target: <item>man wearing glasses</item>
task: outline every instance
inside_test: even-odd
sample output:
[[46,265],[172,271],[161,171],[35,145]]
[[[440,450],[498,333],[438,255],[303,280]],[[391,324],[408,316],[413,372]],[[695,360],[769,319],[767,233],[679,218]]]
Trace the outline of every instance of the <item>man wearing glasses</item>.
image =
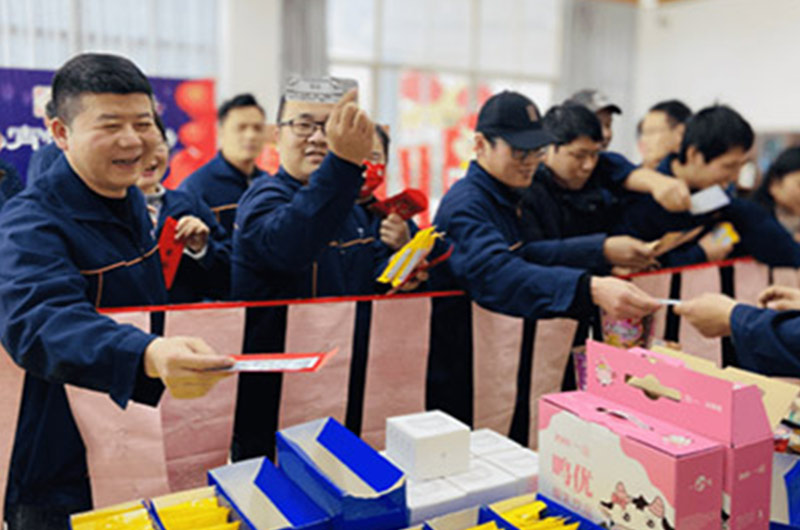
[[537,265],[525,257],[527,251],[519,212],[520,192],[531,185],[535,171],[554,139],[543,127],[536,105],[526,97],[516,92],[503,92],[488,99],[479,113],[475,137],[476,160],[471,163],[465,176],[448,191],[441,201],[434,223],[455,244],[451,258],[431,271],[431,289],[464,289],[470,297],[434,299],[426,406],[444,410],[468,423],[472,422],[471,300],[491,310],[513,316],[535,319],[563,315],[581,318],[591,315],[595,304],[618,318],[639,318],[658,309],[658,302],[630,283],[615,278],[591,276],[584,268]]
[[[266,300],[371,294],[375,292],[375,279],[379,274],[378,267],[390,254],[389,248],[369,234],[370,221],[364,209],[356,208],[355,202],[364,181],[362,163],[372,151],[374,125],[365,112],[357,107],[355,83],[348,80],[325,78],[321,79],[292,79],[288,83],[279,107],[277,143],[281,166],[273,178],[258,179],[243,196],[239,204],[234,231],[232,290],[235,299]],[[273,454],[281,376],[270,374],[246,374],[240,378],[232,454],[234,460]],[[286,307],[250,309],[247,314],[244,352],[284,351]]]

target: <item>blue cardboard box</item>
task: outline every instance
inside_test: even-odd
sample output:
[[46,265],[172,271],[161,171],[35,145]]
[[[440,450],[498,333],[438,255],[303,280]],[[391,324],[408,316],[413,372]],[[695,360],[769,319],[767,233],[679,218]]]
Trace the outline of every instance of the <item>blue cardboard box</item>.
[[232,507],[236,514],[236,520],[242,521],[242,530],[330,530],[329,517],[295,484],[266,458],[256,458],[217,468],[208,472],[209,483],[217,487],[220,495],[228,505]]
[[407,526],[408,518],[405,500],[406,491],[405,478],[403,472],[343,426],[331,418],[325,418],[285,429],[277,433],[277,444],[279,468],[331,517],[331,528],[337,530],[393,530]]

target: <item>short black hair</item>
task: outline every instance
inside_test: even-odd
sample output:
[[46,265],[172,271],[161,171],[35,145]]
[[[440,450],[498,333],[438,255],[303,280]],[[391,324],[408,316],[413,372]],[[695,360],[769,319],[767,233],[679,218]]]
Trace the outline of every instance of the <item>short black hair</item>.
[[82,53],[72,58],[59,68],[52,81],[52,99],[56,116],[68,124],[80,111],[79,104],[81,95],[86,93],[97,94],[109,93],[118,94],[142,93],[152,98],[152,87],[143,72],[129,59],[117,55],[94,53]]
[[285,95],[281,95],[278,106],[276,121],[276,123],[280,124],[282,120],[282,116],[284,108],[286,103],[286,99]]
[[800,146],[794,146],[786,149],[775,159],[769,167],[765,175],[764,180],[767,185],[772,182],[781,180],[785,176],[790,173],[800,171]]
[[384,156],[387,166],[389,161],[389,154],[390,138],[388,134],[384,128],[376,123],[375,130],[379,137],[384,152]]
[[703,109],[689,119],[686,124],[686,130],[683,137],[679,153],[679,162],[685,163],[689,146],[693,146],[702,154],[707,163],[735,148],[740,148],[746,152],[752,147],[754,139],[754,133],[749,123],[736,111],[726,105],[715,105]]
[[265,118],[266,114],[264,108],[261,106],[253,95],[249,93],[244,93],[236,95],[230,99],[222,103],[218,110],[218,121],[222,123],[230,111],[236,108],[249,107],[256,107]]
[[45,106],[44,110],[46,118],[51,120],[55,118],[57,114],[56,115],[56,110],[55,105],[53,99],[50,99]]
[[574,103],[564,103],[550,108],[542,119],[543,126],[555,139],[555,146],[566,145],[581,137],[587,137],[596,142],[603,142],[602,127],[597,115],[585,106]]
[[156,127],[159,131],[164,142],[168,141],[166,129],[165,125],[161,117],[154,110],[154,122]]
[[652,106],[649,110],[649,112],[664,112],[666,115],[671,127],[675,127],[676,125],[686,123],[692,115],[691,109],[681,101],[676,99],[673,99],[660,102]]

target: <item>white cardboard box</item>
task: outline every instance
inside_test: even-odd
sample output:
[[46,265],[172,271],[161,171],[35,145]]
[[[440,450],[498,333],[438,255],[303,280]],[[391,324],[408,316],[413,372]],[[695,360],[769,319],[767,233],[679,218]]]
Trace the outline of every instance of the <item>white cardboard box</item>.
[[519,482],[518,478],[504,471],[485,460],[478,458],[473,458],[468,471],[447,477],[445,480],[466,493],[468,506],[479,506],[516,496],[519,488]]
[[386,424],[386,451],[387,457],[405,471],[409,477],[418,480],[424,480],[443,477],[469,470],[470,456],[470,430],[468,426],[439,410],[388,418]]
[[409,524],[414,525],[422,523],[429,519],[468,508],[466,493],[444,479],[431,479],[433,480],[422,481],[408,480],[406,487],[406,499],[409,512]]
[[520,447],[506,451],[487,455],[480,457],[518,479],[518,495],[537,491],[538,487],[539,465],[539,457],[537,453],[527,448]]
[[473,431],[470,435],[470,450],[473,455],[480,456],[521,448],[523,447],[509,438],[502,435],[491,429],[485,428]]

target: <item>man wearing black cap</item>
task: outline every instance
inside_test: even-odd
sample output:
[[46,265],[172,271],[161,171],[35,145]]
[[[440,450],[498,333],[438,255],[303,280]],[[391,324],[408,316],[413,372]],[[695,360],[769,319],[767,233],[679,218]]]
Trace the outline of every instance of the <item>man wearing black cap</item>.
[[534,173],[544,154],[544,148],[553,141],[549,133],[543,129],[537,107],[531,100],[518,93],[504,92],[490,98],[480,111],[475,137],[477,160],[471,163],[466,174],[443,197],[434,222],[438,229],[446,232],[455,245],[452,257],[432,272],[432,289],[464,289],[470,298],[443,298],[434,300],[431,345],[428,374],[427,407],[443,409],[466,422],[472,421],[471,316],[470,301],[474,300],[488,309],[509,315],[533,319],[564,315],[580,318],[591,314],[594,303],[619,318],[639,318],[658,309],[658,302],[628,282],[612,278],[594,277],[584,270],[559,266],[547,267],[526,261],[518,208],[520,198],[519,191],[530,186]]

